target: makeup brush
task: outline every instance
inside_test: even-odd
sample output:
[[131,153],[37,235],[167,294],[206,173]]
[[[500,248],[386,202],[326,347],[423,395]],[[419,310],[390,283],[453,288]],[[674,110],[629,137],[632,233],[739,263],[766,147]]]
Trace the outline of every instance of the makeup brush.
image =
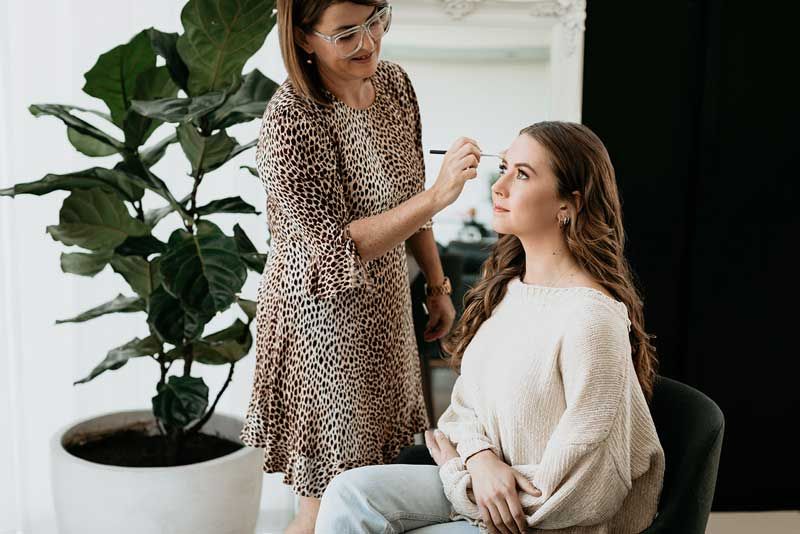
[[[428,151],[431,154],[436,154],[441,155],[446,154],[447,150],[432,149]],[[489,157],[493,157],[502,158],[502,156],[497,154],[489,154],[481,153],[481,157],[487,156]]]

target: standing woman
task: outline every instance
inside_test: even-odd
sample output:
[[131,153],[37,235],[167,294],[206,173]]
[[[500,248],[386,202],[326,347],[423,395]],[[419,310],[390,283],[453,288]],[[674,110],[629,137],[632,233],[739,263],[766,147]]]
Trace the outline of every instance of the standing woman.
[[402,448],[413,444],[413,436],[429,427],[421,387],[420,371],[412,319],[405,247],[409,247],[429,283],[427,340],[441,339],[451,328],[455,314],[431,229],[431,217],[458,198],[466,181],[475,177],[481,153],[474,140],[459,138],[446,153],[436,184],[426,191],[419,111],[415,92],[405,71],[397,64],[379,60],[381,40],[391,24],[391,6],[381,0],[279,0],[277,12],[282,55],[289,75],[265,109],[256,156],[257,169],[267,191],[267,210],[272,246],[258,291],[256,371],[242,439],[247,445],[265,448],[263,471],[284,473],[284,480],[300,498],[300,512],[286,532],[313,533],[320,498],[333,476],[355,467],[392,462]]

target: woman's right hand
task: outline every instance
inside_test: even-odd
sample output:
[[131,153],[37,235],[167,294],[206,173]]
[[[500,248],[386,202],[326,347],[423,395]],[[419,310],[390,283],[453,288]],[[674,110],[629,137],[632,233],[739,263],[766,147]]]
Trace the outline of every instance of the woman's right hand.
[[437,203],[441,209],[453,203],[461,193],[467,180],[475,178],[477,174],[477,167],[480,161],[480,149],[475,140],[460,136],[445,153],[438,177],[432,188],[436,194]]
[[466,466],[472,478],[472,489],[483,520],[490,532],[499,532],[505,534],[525,533],[527,529],[526,517],[519,499],[518,488],[535,497],[541,496],[541,491],[536,488],[527,478],[497,457],[491,450],[484,450],[468,458]]

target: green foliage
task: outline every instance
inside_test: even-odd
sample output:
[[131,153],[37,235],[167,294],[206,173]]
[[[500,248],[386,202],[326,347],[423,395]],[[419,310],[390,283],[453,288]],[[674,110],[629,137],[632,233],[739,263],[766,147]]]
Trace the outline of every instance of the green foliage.
[[[0,190],[0,196],[45,195],[55,191],[69,191],[60,210],[58,223],[45,228],[53,239],[76,249],[60,254],[62,272],[90,278],[108,268],[122,277],[133,293],[116,297],[59,323],[81,323],[115,313],[144,313],[149,336],[134,339],[110,350],[99,364],[75,384],[87,383],[107,371],[120,369],[132,358],[149,357],[158,363],[161,373],[152,402],[154,414],[171,438],[197,429],[210,416],[227,383],[209,408],[208,388],[201,378],[191,376],[192,363],[233,366],[252,349],[250,327],[256,316],[256,303],[239,297],[249,269],[261,273],[267,260],[237,223],[230,237],[208,218],[224,213],[261,214],[239,197],[220,198],[198,207],[197,193],[209,171],[221,172],[227,162],[256,145],[254,140],[242,145],[226,131],[231,126],[260,118],[277,85],[257,70],[242,74],[243,65],[261,47],[273,25],[274,0],[188,0],[181,13],[183,33],[166,33],[150,27],[101,55],[85,74],[84,92],[100,100],[107,109],[102,111],[61,104],[34,104],[28,108],[33,115],[54,117],[65,125],[67,141],[81,154],[94,158],[117,156],[111,167],[97,165],[80,171],[47,174],[42,178]],[[188,163],[192,193],[178,200],[167,185],[173,180],[185,188],[186,176],[162,180],[153,169],[172,145],[178,143]],[[234,304],[245,315],[223,330],[203,336],[208,321]],[[153,236],[156,227],[169,221],[177,224],[166,243]],[[146,210],[145,191],[162,200]],[[168,375],[171,365],[181,360],[184,373]],[[158,141],[148,144],[155,131],[166,130]]]

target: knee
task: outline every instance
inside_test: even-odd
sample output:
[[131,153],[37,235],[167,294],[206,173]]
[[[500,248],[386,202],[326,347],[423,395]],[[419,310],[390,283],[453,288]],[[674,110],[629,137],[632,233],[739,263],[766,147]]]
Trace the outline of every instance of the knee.
[[365,518],[360,517],[365,511],[367,501],[371,486],[375,483],[375,479],[370,473],[372,465],[353,469],[340,473],[329,483],[322,497],[316,524],[315,534],[363,532],[358,524]]

